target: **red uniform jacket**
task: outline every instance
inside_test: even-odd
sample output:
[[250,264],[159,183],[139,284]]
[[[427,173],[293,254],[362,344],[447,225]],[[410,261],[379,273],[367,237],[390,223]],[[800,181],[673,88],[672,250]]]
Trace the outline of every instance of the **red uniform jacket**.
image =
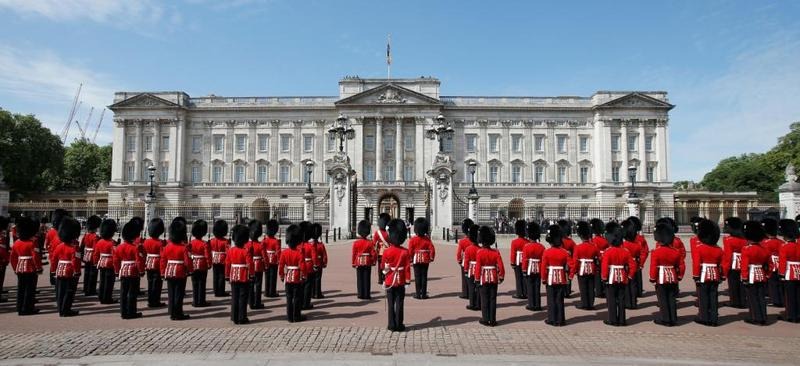
[[[241,276],[233,276],[238,278],[234,278],[233,283],[241,283],[248,282],[254,274],[252,270],[254,265],[252,255],[247,249],[233,246],[227,249],[224,264],[225,268],[224,275],[226,279],[231,280],[231,271],[234,265],[239,266],[245,266],[236,269],[234,272],[242,270],[245,274]],[[218,240],[219,242],[223,242],[223,240]]]
[[435,260],[435,248],[429,237],[425,236],[416,236],[409,239],[409,247],[408,249],[412,258],[412,264],[425,264],[425,262],[430,263]]
[[673,241],[672,246],[679,251],[682,260],[684,260],[686,256],[686,250],[685,245],[681,239],[677,236],[675,236]]
[[764,274],[763,278],[755,277],[754,282],[767,282],[767,279],[771,272],[770,268],[770,254],[768,250],[760,245],[756,244],[746,245],[742,250],[742,262],[741,277],[742,281],[748,283],[749,277],[751,273],[750,265],[760,266]]
[[372,240],[373,238],[373,243],[378,253],[378,255],[382,255],[385,249],[386,249],[391,245],[387,242],[388,238],[388,233],[385,229],[381,229],[377,230],[373,233]]
[[[476,264],[476,259],[477,253],[480,248],[478,245],[471,245],[465,249],[463,256],[463,269],[464,273],[468,274],[468,277],[474,279],[475,272],[469,273],[470,264]],[[475,269],[475,267],[472,268]]]
[[181,243],[177,244],[169,241],[162,251],[160,259],[160,265],[161,275],[166,277],[166,272],[169,261],[183,261],[182,265],[178,264],[176,269],[172,278],[181,279],[185,279],[193,270],[193,264],[189,255],[189,251],[187,247]]
[[732,269],[734,253],[740,254],[744,246],[747,245],[747,240],[743,238],[739,237],[729,236],[723,237],[723,247],[724,253],[722,267],[723,265],[723,273],[725,277],[728,277],[729,271]]
[[[29,273],[33,273],[42,270],[42,266],[41,257],[33,241],[16,240],[11,249],[10,258],[10,263],[14,272],[18,274]],[[17,265],[20,264],[20,257],[31,257],[29,260],[25,259],[25,265],[20,267]]]
[[[571,256],[568,250],[562,247],[551,247],[544,251],[540,265],[540,273],[542,277],[542,283],[547,284],[548,280],[553,281],[553,284],[566,284],[567,276],[569,275],[567,267],[571,261]],[[557,276],[555,270],[551,276],[550,268],[552,267],[561,267]]]
[[562,240],[562,248],[568,251],[571,256],[573,252],[576,245],[575,241],[570,237],[563,237]]
[[770,253],[770,272],[776,272],[778,269],[779,258],[779,254],[781,247],[786,243],[782,240],[774,237],[765,239],[761,242],[761,246],[768,250]]
[[0,267],[4,267],[8,265],[9,261],[10,254],[9,241],[9,237],[8,232],[4,230],[0,230]]
[[510,253],[509,255],[511,267],[522,265],[522,253],[524,248],[529,241],[526,237],[517,237],[511,241],[510,248]]
[[148,238],[143,242],[142,246],[144,250],[145,259],[145,263],[152,262],[153,266],[152,270],[158,271],[160,274],[160,258],[161,252],[166,245],[166,241],[156,238]]
[[51,273],[56,273],[58,277],[65,277],[63,276],[58,276],[57,270],[60,262],[64,261],[71,262],[71,270],[69,270],[73,277],[80,277],[81,261],[77,255],[77,244],[67,244],[62,242],[54,248],[51,258],[50,269]]
[[796,242],[788,242],[780,249],[779,256],[779,267],[778,272],[781,277],[786,279],[790,276],[787,276],[787,271],[788,267],[787,262],[800,262],[800,245]]
[[384,286],[387,287],[397,287],[409,284],[411,280],[410,265],[410,256],[408,250],[402,247],[392,246],[385,250],[382,259],[384,266],[385,277]]
[[480,248],[476,254],[476,270],[475,279],[482,284],[494,284],[503,283],[505,272],[504,264],[500,252],[492,248]]
[[[572,258],[573,258],[572,263],[570,266],[570,276],[574,277],[579,272],[581,264],[581,260],[590,260],[593,266],[597,261],[599,252],[596,246],[589,241],[587,241],[577,244],[574,250]],[[596,274],[596,272],[592,274]]]
[[328,263],[328,257],[326,248],[323,242],[319,241],[315,241],[313,245],[314,245],[315,259],[314,263],[316,267],[321,268],[326,268]]
[[646,239],[643,235],[639,234],[638,233],[635,241],[641,246],[641,248],[639,258],[639,262],[641,267],[643,267],[649,255],[650,251],[648,243]]
[[467,237],[465,237],[460,240],[459,240],[456,252],[456,259],[457,263],[461,266],[463,262],[463,254],[465,249],[470,246],[473,245],[472,241]]
[[[720,270],[722,269],[723,251],[719,246],[712,246],[704,244],[698,240],[698,243],[693,250],[692,261],[692,273],[693,277],[701,277],[702,264],[713,264],[718,265]],[[722,270],[721,280],[724,279],[726,272]]]
[[304,255],[299,247],[294,249],[289,248],[281,251],[279,262],[278,273],[280,277],[281,281],[286,281],[285,277],[289,267],[297,267],[300,273],[300,277],[296,283],[302,282],[306,279],[310,272],[306,270],[307,266],[305,264]]
[[364,238],[362,238],[354,241],[352,245],[352,255],[351,262],[353,267],[364,266],[371,266],[375,263],[377,255],[374,245],[372,242]]
[[638,266],[637,270],[643,268],[643,263],[639,262],[641,253],[641,245],[638,243],[625,240],[622,245],[622,247],[629,251],[632,257]]
[[45,236],[45,249],[52,258],[52,254],[56,246],[61,243],[60,239],[59,239],[57,230],[54,228],[50,228],[47,232]]
[[[113,252],[115,244],[112,240],[99,239],[94,247],[92,260],[93,264],[99,268],[104,268],[108,269],[113,268]],[[99,266],[101,257],[104,253],[106,255],[104,261],[106,266],[102,267]]]
[[598,250],[598,256],[600,260],[605,250],[609,249],[609,242],[602,236],[593,236],[591,240],[591,242],[595,245]]
[[659,266],[667,266],[671,268],[677,276],[677,281],[680,281],[683,277],[685,273],[685,262],[681,258],[678,250],[670,246],[659,245],[653,252],[650,261],[650,281],[657,283],[659,275]]
[[630,252],[622,247],[609,247],[604,253],[602,257],[601,270],[601,277],[604,282],[609,280],[610,266],[614,265],[617,266],[626,266],[626,271],[622,279],[622,284],[627,284],[629,279],[633,277],[638,268]]
[[222,265],[226,265],[226,260],[227,252],[231,247],[230,241],[224,237],[220,238],[215,237],[210,240],[209,247],[209,251],[211,252],[212,264]]
[[211,266],[211,259],[210,246],[206,242],[200,239],[195,238],[191,240],[189,247],[189,255],[192,260],[193,264],[193,270],[198,271],[207,271]]
[[94,246],[99,239],[99,238],[95,232],[88,232],[81,238],[81,244],[79,249],[79,253],[83,262],[88,263],[93,263],[93,254]]
[[693,254],[694,252],[696,247],[701,244],[701,243],[698,237],[695,235],[690,238],[690,250]]
[[309,242],[303,242],[298,247],[303,255],[303,261],[304,259],[303,266],[305,267],[304,271],[309,274],[315,271],[315,262],[316,256],[315,249],[315,245]]
[[[539,267],[532,268],[528,266],[530,266],[532,262],[531,260],[538,260],[540,265],[545,248],[541,243],[533,241],[529,241],[523,249],[522,270],[524,274],[528,274],[535,273],[535,271],[539,269]],[[533,266],[536,266],[535,261]]]
[[[145,268],[144,258],[142,257],[141,253],[135,244],[127,242],[124,242],[114,249],[113,256],[114,270],[116,275],[120,277],[136,277],[144,274]],[[121,273],[123,261],[128,262],[134,262],[131,268],[122,271],[128,273]]]
[[251,240],[244,245],[244,249],[248,251],[251,255],[253,260],[254,265],[251,270],[255,273],[262,273],[266,270],[265,263],[266,265],[265,253],[264,248],[260,241],[255,241]]
[[[262,245],[264,248],[266,264],[268,266],[278,266],[281,250],[281,243],[280,239],[273,237],[266,236],[262,241]],[[327,264],[327,258],[326,261]]]

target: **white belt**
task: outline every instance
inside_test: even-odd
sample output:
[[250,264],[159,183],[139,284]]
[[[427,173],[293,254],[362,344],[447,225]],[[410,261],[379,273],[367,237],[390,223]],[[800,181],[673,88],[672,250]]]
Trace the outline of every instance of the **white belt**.
[[150,258],[160,258],[160,255],[158,254],[147,254],[147,257]]
[[717,264],[709,263],[701,263],[701,268],[700,281],[701,283],[705,283],[706,274],[709,268],[717,268]]
[[19,256],[18,259],[21,260],[29,260],[33,258],[32,256]]
[[191,255],[191,258],[194,259],[203,259],[206,257],[202,255]]
[[101,253],[100,256],[103,257],[112,257],[112,254]]
[[496,266],[482,266],[482,270],[489,270],[496,269]]
[[288,270],[297,270],[300,268],[297,266],[286,266],[285,268]]
[[592,263],[595,261],[592,259],[579,259],[580,262],[585,263]]
[[226,252],[216,251],[212,251],[212,255],[221,253],[225,253]]
[[623,269],[626,267],[623,265],[609,265],[610,269]]
[[253,260],[261,260],[262,258],[262,256],[255,256],[254,255]]
[[234,268],[242,268],[247,267],[247,264],[231,264],[231,267]]
[[386,267],[391,271],[396,272],[403,271],[404,269],[404,267]]
[[59,260],[58,263],[58,265],[65,264],[72,264],[72,261],[68,260]]
[[184,262],[180,260],[168,260],[167,263],[170,264],[184,264]]
[[275,251],[271,251],[269,250],[265,252],[268,254],[274,254],[277,252]]
[[121,260],[121,265],[129,265],[134,264],[137,262],[128,260],[123,260],[122,262]]
[[360,254],[360,256],[369,256],[372,254],[368,253],[364,253]]

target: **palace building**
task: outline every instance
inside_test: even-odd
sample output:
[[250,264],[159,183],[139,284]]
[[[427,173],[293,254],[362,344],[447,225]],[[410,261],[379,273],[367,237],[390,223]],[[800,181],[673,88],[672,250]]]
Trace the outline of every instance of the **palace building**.
[[[348,76],[339,81],[337,96],[236,97],[210,96],[192,97],[183,92],[117,92],[110,108],[114,113],[113,169],[109,190],[109,202],[140,202],[149,190],[149,166],[154,167],[159,202],[217,207],[228,205],[290,207],[302,205],[308,177],[307,166],[311,167],[310,181],[319,205],[327,205],[330,179],[326,171],[339,147],[337,139],[327,132],[339,115],[344,116],[355,131],[353,139],[344,142],[353,171],[354,219],[375,218],[377,212],[389,211],[394,217],[411,218],[424,215],[429,204],[431,178],[427,173],[440,146],[425,136],[440,114],[454,129],[453,137],[443,140],[443,150],[454,163],[453,186],[454,210],[461,210],[472,181],[470,165],[475,166],[474,183],[480,197],[480,205],[495,214],[519,218],[531,216],[531,207],[618,207],[624,204],[632,184],[629,167],[635,167],[635,191],[645,207],[672,205],[674,192],[670,179],[668,121],[672,107],[663,91],[599,91],[588,97],[440,96],[440,80],[429,77],[409,79],[369,79]],[[454,214],[454,222],[463,219],[463,215]]]

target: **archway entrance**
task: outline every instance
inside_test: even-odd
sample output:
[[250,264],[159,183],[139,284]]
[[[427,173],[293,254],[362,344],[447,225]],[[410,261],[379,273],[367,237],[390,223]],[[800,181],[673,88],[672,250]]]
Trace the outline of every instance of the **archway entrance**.
[[525,204],[523,199],[519,198],[515,198],[510,201],[509,204],[508,214],[508,218],[513,221],[521,219],[525,219],[524,214],[524,206]]
[[378,214],[384,213],[388,213],[392,218],[399,218],[400,211],[400,203],[399,199],[396,195],[392,194],[387,194],[378,199]]
[[251,213],[254,219],[258,220],[263,223],[266,223],[270,218],[270,206],[268,200],[260,198],[253,201],[251,208]]

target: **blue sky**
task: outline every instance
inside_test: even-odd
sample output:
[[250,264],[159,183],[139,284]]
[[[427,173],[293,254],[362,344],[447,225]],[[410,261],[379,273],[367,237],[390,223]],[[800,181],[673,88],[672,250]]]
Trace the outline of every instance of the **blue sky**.
[[[84,82],[83,107],[77,117],[85,120],[90,104],[98,108],[110,104],[115,90],[183,90],[192,95],[336,95],[338,79],[346,75],[384,77],[386,34],[392,33],[393,77],[435,76],[442,80],[442,95],[589,95],[598,90],[666,90],[675,107],[670,119],[672,180],[699,179],[725,156],[768,150],[800,114],[800,1],[533,2],[437,1],[294,1],[128,0],[0,0],[0,107],[16,112],[35,114],[57,133],[62,128],[78,83]],[[108,143],[112,132],[109,114],[97,140]]]

